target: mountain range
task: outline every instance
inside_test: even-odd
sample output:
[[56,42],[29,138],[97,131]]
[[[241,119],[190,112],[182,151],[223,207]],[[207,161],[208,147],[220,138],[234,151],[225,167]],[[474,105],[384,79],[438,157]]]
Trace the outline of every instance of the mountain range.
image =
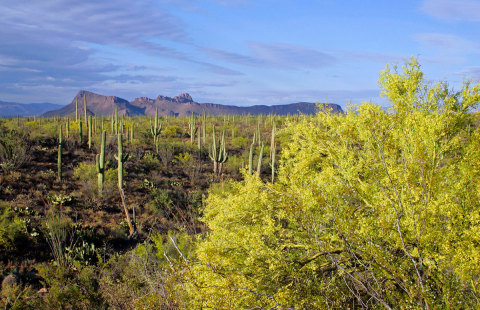
[[18,116],[25,117],[37,115],[40,115],[48,111],[61,108],[63,106],[61,105],[49,103],[36,103],[24,104],[9,102],[0,101],[0,117],[14,117]]
[[[106,96],[83,90],[80,90],[68,105],[64,106],[50,104],[51,106],[41,112],[25,112],[25,114],[19,114],[20,107],[9,116],[24,115],[41,115],[45,117],[75,115],[76,105],[78,101],[78,113],[84,113],[84,100],[86,100],[87,106],[87,114],[92,115],[111,115],[117,109],[119,115],[134,116],[140,116],[145,115],[154,116],[157,109],[160,115],[179,116],[200,115],[204,112],[209,115],[244,115],[273,114],[282,115],[302,113],[305,114],[313,114],[317,112],[318,108],[317,104],[308,102],[301,102],[289,104],[268,106],[266,105],[257,105],[245,107],[208,103],[199,103],[193,100],[189,94],[185,93],[179,95],[172,98],[160,95],[153,99],[142,97],[137,98],[130,102],[127,100],[114,96]],[[343,113],[342,109],[339,105],[328,103],[323,106],[335,113]],[[0,105],[0,116],[3,116],[2,109]],[[20,105],[25,108],[30,105]]]

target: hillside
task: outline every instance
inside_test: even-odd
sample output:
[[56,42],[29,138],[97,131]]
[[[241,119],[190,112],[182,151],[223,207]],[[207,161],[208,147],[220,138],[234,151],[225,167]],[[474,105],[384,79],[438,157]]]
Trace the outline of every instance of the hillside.
[[24,104],[12,102],[8,102],[0,101],[0,117],[14,117],[19,116],[24,117],[37,115],[41,115],[44,113],[53,109],[58,109],[62,107],[61,105],[49,103],[36,103]]

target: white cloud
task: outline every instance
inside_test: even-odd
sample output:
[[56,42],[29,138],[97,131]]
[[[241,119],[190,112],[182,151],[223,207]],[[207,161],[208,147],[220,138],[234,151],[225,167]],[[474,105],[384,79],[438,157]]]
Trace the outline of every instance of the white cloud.
[[430,15],[444,20],[455,21],[461,21],[480,22],[480,1],[476,0],[424,0],[421,5],[421,10]]
[[455,35],[450,34],[436,33],[420,33],[413,36],[414,40],[415,40],[428,49],[433,49],[440,50],[445,52],[466,53],[478,53],[480,50],[480,46],[476,42],[469,40],[463,38]]

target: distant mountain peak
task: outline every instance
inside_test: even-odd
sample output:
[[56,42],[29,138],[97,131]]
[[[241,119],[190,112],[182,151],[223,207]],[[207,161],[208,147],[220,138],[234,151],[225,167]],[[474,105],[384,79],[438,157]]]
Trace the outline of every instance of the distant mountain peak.
[[176,102],[181,103],[193,102],[193,100],[191,96],[187,93],[183,93],[173,98]]
[[[178,116],[197,115],[204,113],[211,115],[217,115],[234,114],[238,115],[247,114],[255,115],[262,114],[276,114],[281,115],[302,113],[307,114],[313,114],[318,112],[318,106],[314,103],[303,102],[281,105],[271,105],[273,106],[260,105],[245,107],[218,104],[202,103],[195,102],[189,93],[182,93],[172,98],[160,95],[153,99],[146,97],[139,97],[130,102],[124,99],[114,96],[105,96],[82,90],[79,91],[70,104],[61,109],[45,113],[44,116],[60,115],[61,116],[75,114],[75,103],[76,99],[83,101],[83,96],[86,96],[87,106],[87,111],[95,115],[111,115],[117,107],[119,115],[147,115],[154,116],[157,110],[160,115],[174,115]],[[343,113],[342,109],[339,105],[333,104],[324,104],[335,113]],[[83,104],[80,104],[78,109],[83,112]]]

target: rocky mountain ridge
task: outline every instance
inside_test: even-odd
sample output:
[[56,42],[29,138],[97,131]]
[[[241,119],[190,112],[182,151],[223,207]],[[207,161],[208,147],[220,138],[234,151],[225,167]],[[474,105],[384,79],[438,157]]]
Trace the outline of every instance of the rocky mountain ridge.
[[[84,98],[86,98],[87,106],[87,113],[93,115],[111,115],[117,107],[119,115],[133,116],[142,115],[147,115],[151,116],[155,115],[155,111],[158,110],[159,115],[182,116],[195,115],[200,115],[204,112],[209,115],[223,115],[228,114],[233,115],[252,114],[250,115],[267,114],[273,114],[282,115],[302,113],[307,114],[315,114],[318,110],[316,103],[303,102],[281,105],[258,105],[245,107],[208,103],[198,103],[187,93],[181,94],[172,98],[160,95],[153,99],[146,97],[139,97],[130,102],[124,99],[114,96],[105,96],[82,90],[78,92],[70,104],[59,109],[47,112],[43,116],[47,117],[58,116],[74,115],[76,102],[78,101],[78,108],[79,112],[84,113]],[[325,104],[326,108],[330,109],[335,113],[343,113],[342,109],[338,104]]]

